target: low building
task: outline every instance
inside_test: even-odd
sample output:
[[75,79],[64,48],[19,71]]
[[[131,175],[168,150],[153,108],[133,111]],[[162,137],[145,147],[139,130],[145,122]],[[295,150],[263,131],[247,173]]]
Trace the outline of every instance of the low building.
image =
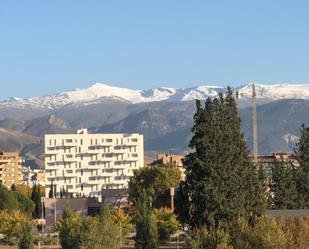
[[281,153],[274,153],[271,155],[259,155],[258,158],[258,164],[260,165],[264,168],[267,178],[271,179],[272,175],[272,165],[277,162],[283,161],[286,162],[290,161],[292,163],[296,166],[298,165],[298,162],[296,156],[293,154],[285,153],[279,152]]
[[0,184],[1,184],[9,188],[14,184],[16,185],[22,183],[22,159],[18,153],[16,152],[0,152]]
[[175,154],[167,153],[158,153],[156,158],[153,162],[149,164],[149,166],[154,165],[164,166],[173,165],[177,167],[181,172],[182,180],[186,179],[185,178],[185,168],[183,164],[184,155]]
[[54,227],[58,220],[62,218],[63,212],[65,208],[71,209],[84,216],[89,215],[95,215],[100,213],[101,208],[101,204],[97,198],[44,198],[46,228],[49,232]]
[[127,189],[102,189],[102,198],[106,204],[114,208],[122,208],[127,206],[128,204],[129,190]]
[[183,167],[183,163],[184,155],[175,154],[167,153],[158,153],[155,162],[165,165],[172,164],[178,167]]
[[37,185],[45,186],[45,170],[41,169],[32,169],[29,167],[22,167],[23,183],[23,184],[27,185],[31,187],[36,184]]

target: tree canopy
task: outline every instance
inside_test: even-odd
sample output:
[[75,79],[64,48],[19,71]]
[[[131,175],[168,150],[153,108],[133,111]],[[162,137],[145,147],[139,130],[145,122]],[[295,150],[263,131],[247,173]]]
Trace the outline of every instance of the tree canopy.
[[239,217],[243,217],[248,220],[253,218],[262,214],[265,208],[265,199],[262,193],[262,187],[257,176],[257,169],[249,157],[244,135],[240,131],[240,119],[238,116],[236,104],[232,91],[228,88],[225,98],[221,92],[218,97],[214,99],[208,98],[203,107],[201,102],[197,100],[196,103],[197,110],[194,116],[194,125],[192,129],[193,135],[189,145],[193,152],[189,153],[185,158],[184,163],[186,166],[186,188],[188,192],[190,201],[189,206],[190,222],[192,226],[205,226],[212,227],[235,220]]

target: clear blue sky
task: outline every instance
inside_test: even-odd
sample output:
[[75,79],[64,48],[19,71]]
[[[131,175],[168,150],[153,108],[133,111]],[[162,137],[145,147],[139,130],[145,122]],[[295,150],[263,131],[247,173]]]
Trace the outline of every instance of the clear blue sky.
[[146,89],[159,86],[186,87],[202,84],[239,85],[252,81],[269,83],[280,82],[309,82],[309,0],[200,0],[121,0],[98,1],[92,0],[1,0],[0,8],[0,99],[15,96],[23,97],[53,93],[76,88],[86,87],[95,82],[103,82],[119,86],[140,89]]

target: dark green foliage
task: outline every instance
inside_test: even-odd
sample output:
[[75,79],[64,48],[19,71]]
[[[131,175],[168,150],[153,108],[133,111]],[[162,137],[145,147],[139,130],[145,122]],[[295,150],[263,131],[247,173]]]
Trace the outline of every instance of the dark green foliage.
[[239,217],[243,217],[248,220],[253,218],[262,214],[265,208],[265,199],[262,193],[262,187],[258,179],[256,167],[248,157],[247,147],[243,135],[240,131],[240,120],[237,112],[236,103],[233,97],[231,89],[229,87],[225,98],[221,93],[215,100],[207,99],[204,108],[199,100],[196,102],[197,110],[194,116],[194,124],[192,131],[194,134],[189,145],[193,152],[186,156],[184,163],[187,167],[186,174],[186,187],[188,191],[190,199],[189,211],[190,215],[190,222],[192,226],[201,226],[205,225],[209,227],[218,226],[223,223],[229,223]]
[[181,180],[181,173],[177,167],[171,165],[166,167],[152,166],[142,168],[134,172],[134,176],[130,179],[129,186],[129,198],[131,202],[135,203],[139,199],[141,194],[140,189],[144,189],[151,197],[153,201],[153,207],[158,208],[168,206],[170,206],[170,187],[177,187]]
[[179,185],[175,192],[175,209],[174,211],[178,218],[178,219],[182,224],[189,223],[189,207],[190,205],[188,195],[188,190],[187,190],[185,182],[182,181]]
[[24,214],[29,215],[33,212],[34,206],[34,204],[31,200],[31,199],[24,195],[16,191],[12,191],[8,189],[4,186],[0,184],[0,210],[19,210],[23,212]]
[[65,209],[63,212],[63,215],[60,228],[59,236],[61,243],[61,247],[64,249],[80,249],[82,244],[80,243],[82,242],[80,234],[80,218],[76,213],[69,209]]
[[22,228],[21,233],[19,238],[18,247],[20,249],[31,249],[33,248],[33,244],[32,231],[31,225],[27,223],[26,223],[22,225]]
[[42,216],[42,206],[40,190],[40,185],[34,185],[32,191],[31,198],[32,200],[35,204],[35,208],[33,212],[33,218],[38,219],[40,219]]
[[299,208],[298,193],[296,184],[297,176],[297,169],[293,166],[292,162],[285,162],[277,162],[273,164],[272,171],[272,191],[274,196],[272,197],[273,208],[278,209],[290,209]]
[[270,183],[269,183],[270,181],[268,177],[267,178],[266,170],[264,166],[260,164],[258,167],[258,178],[260,182],[261,186],[262,193],[267,204],[267,208],[273,208],[273,203],[272,196],[270,192],[270,187],[269,189]]
[[13,192],[15,198],[18,202],[19,203],[18,208],[20,210],[25,214],[27,214],[27,216],[31,216],[35,208],[35,203],[28,197],[21,193],[17,192]]
[[100,216],[92,217],[82,217],[75,212],[69,209],[65,209],[63,214],[63,218],[59,225],[60,237],[61,245],[63,249],[120,249],[120,244],[121,238],[120,227],[113,222],[110,212],[107,206],[102,205],[102,211]]
[[301,137],[299,142],[295,151],[296,151],[299,164],[298,175],[297,184],[300,203],[300,207],[303,208],[309,208],[309,127],[306,127],[303,123],[301,131]]
[[14,196],[12,191],[9,191],[5,186],[1,185],[0,186],[0,210],[7,210],[18,209],[19,204],[18,203],[18,202]]
[[158,234],[156,222],[152,214],[152,199],[146,191],[140,188],[140,195],[139,199],[134,200],[136,201],[135,205],[137,209],[135,220],[136,229],[135,244],[135,249],[153,249],[157,248],[158,244]]

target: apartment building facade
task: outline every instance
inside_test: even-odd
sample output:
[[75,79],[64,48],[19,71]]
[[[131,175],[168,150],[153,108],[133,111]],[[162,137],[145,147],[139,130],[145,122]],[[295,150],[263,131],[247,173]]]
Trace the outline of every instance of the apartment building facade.
[[9,188],[14,184],[16,185],[22,183],[22,159],[18,153],[19,152],[0,152],[0,184],[1,184]]
[[137,134],[89,134],[87,129],[78,130],[76,134],[54,134],[45,136],[45,181],[46,197],[48,197],[51,186],[54,188],[54,192],[59,196],[60,191],[64,189],[71,196],[75,197],[79,196],[96,197],[101,199],[101,189],[123,189],[128,187],[128,179],[133,175],[133,171],[143,166],[144,162],[143,135]]

